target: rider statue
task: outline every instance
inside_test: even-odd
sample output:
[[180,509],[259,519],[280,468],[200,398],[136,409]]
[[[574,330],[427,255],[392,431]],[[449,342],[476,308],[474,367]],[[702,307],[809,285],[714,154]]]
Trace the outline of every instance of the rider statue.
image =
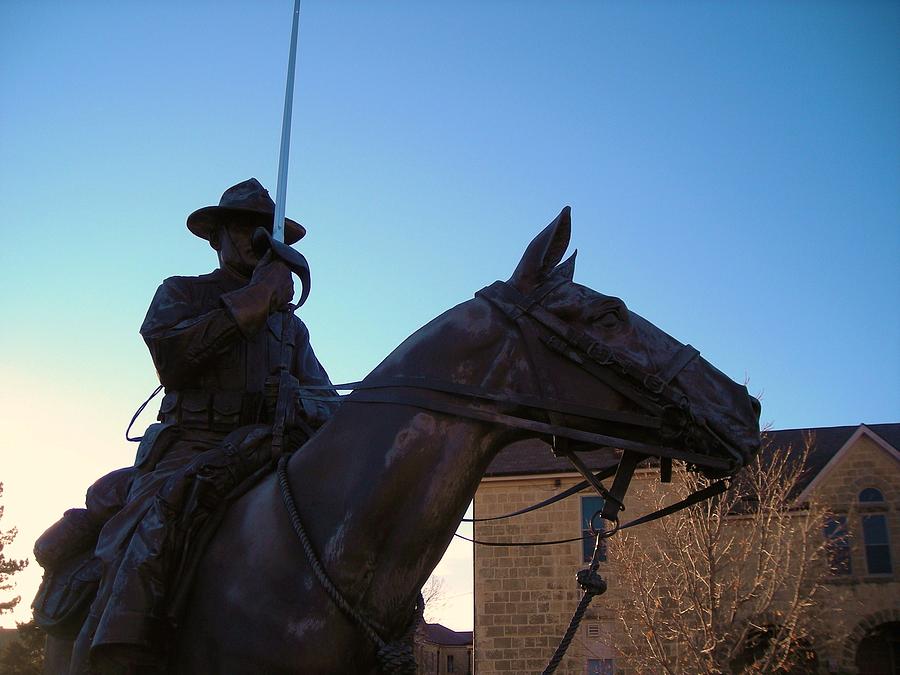
[[[63,611],[66,582],[83,582],[95,570],[95,597],[78,635],[72,660],[74,672],[153,672],[164,669],[166,650],[196,557],[226,502],[270,470],[278,452],[295,450],[330,417],[332,406],[300,396],[304,387],[314,387],[318,398],[334,396],[328,376],[311,349],[307,327],[294,313],[290,254],[303,259],[288,246],[306,235],[302,225],[286,218],[284,245],[259,235],[258,227],[272,232],[274,204],[265,188],[253,177],[226,190],[218,205],[198,209],[187,218],[188,230],[207,241],[217,253],[220,267],[207,275],[167,278],[156,292],[140,330],[165,390],[157,420],[142,436],[134,466],[102,477],[88,492],[85,509],[72,509],[38,541],[34,553],[47,572],[36,602],[36,616],[46,615],[52,629],[54,610]],[[77,559],[70,569],[52,584],[54,571]],[[270,248],[263,253],[259,244],[261,238]],[[71,618],[66,629],[74,636]]]

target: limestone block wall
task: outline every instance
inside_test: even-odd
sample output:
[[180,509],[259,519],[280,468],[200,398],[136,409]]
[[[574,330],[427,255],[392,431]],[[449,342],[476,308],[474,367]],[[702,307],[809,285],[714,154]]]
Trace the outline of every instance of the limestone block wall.
[[[585,566],[582,541],[554,546],[531,546],[510,548],[475,546],[475,671],[480,675],[494,673],[540,673],[555,650],[581,597],[574,575]],[[557,673],[569,675],[585,675],[589,658],[604,662],[604,667],[612,665],[617,673],[627,672],[623,663],[616,661],[613,646],[618,638],[617,616],[627,599],[616,579],[613,542],[608,552],[608,562],[601,563],[599,571],[609,582],[609,591],[594,600]],[[574,496],[543,509],[508,520],[475,524],[475,539],[502,542],[548,540],[581,536],[581,496]],[[474,512],[478,518],[507,513],[543,500],[568,488],[581,480],[578,475],[554,475],[511,479],[484,479],[476,494]],[[645,512],[648,506],[630,497],[627,517]],[[650,474],[638,472],[630,492],[639,492],[640,482],[648,480]]]
[[[440,645],[428,642],[420,642],[415,645],[416,669],[417,675],[470,675],[474,672],[472,660],[472,646],[456,646]],[[448,660],[449,656],[453,660]]]
[[[812,493],[837,513],[847,516],[851,533],[851,574],[832,578],[826,598],[833,618],[831,634],[818,636],[816,647],[821,672],[856,673],[856,650],[867,631],[883,623],[900,620],[900,463],[896,456],[864,434],[817,479]],[[584,567],[581,541],[557,546],[501,548],[475,546],[475,671],[478,675],[496,673],[541,673],[565,630],[581,594],[575,580],[576,572]],[[625,661],[617,658],[614,647],[621,639],[619,619],[633,603],[617,580],[614,537],[610,544],[608,560],[599,569],[609,583],[609,591],[595,600],[557,673],[585,675],[589,659],[602,664],[602,672],[620,675],[633,672]],[[509,520],[476,524],[475,539],[504,542],[578,537],[581,533],[581,497],[573,497],[544,509]],[[511,478],[489,477],[482,482],[475,496],[475,517],[486,517],[514,511],[558,493],[579,481],[579,475],[563,474]],[[866,513],[881,513],[887,518],[892,573],[873,576],[867,572],[860,520]],[[637,500],[643,482],[658,480],[656,472],[639,471],[629,492],[627,519],[653,509]],[[868,486],[882,491],[883,504],[859,504],[858,494]]]
[[[850,575],[833,577],[830,594],[835,605],[832,640],[822,649],[822,656],[841,672],[857,673],[855,662],[857,647],[867,631],[883,623],[900,620],[900,461],[868,436],[861,436],[821,479],[812,492],[814,496],[830,506],[834,512],[847,518],[850,537]],[[872,575],[868,573],[861,527],[862,516],[871,514],[883,514],[887,522],[892,574]],[[866,488],[877,488],[884,497],[884,504],[867,504],[858,502],[859,493]]]

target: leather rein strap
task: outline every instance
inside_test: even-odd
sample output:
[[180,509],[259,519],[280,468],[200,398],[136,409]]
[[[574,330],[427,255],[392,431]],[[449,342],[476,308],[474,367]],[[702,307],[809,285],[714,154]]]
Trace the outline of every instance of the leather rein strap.
[[[603,517],[618,522],[618,512],[624,509],[623,500],[637,464],[649,456],[661,457],[665,475],[674,459],[729,473],[735,469],[734,461],[669,446],[667,441],[685,438],[695,424],[688,397],[671,386],[673,379],[700,354],[691,345],[683,345],[657,373],[649,373],[620,357],[585,333],[569,325],[542,306],[543,299],[567,280],[541,285],[535,292],[526,297],[508,283],[497,281],[474,294],[501,311],[518,329],[523,336],[529,360],[536,342],[575,364],[638,406],[642,412],[618,411],[561,400],[544,394],[539,373],[534,374],[539,396],[512,394],[421,376],[401,376],[376,378],[336,385],[306,386],[301,396],[305,399],[327,401],[341,400],[357,403],[406,405],[549,435],[554,440],[554,451],[568,459],[591,487],[605,498]],[[624,451],[609,491],[575,453],[559,443],[559,439],[568,439],[599,447],[615,447]],[[650,443],[597,433],[566,424],[563,415],[633,427],[656,435],[660,442]],[[437,400],[428,391],[469,399],[463,404]],[[549,422],[510,412],[508,408],[541,412]],[[344,396],[318,395],[306,392],[317,390],[353,390]],[[732,456],[738,454],[726,446]]]
[[[339,400],[343,402],[406,405],[467,418],[485,421],[553,436],[566,438],[600,447],[612,447],[682,460],[723,469],[730,467],[725,461],[703,454],[601,434],[568,426],[552,424],[533,419],[465,405],[438,401],[421,395],[414,390],[455,393],[468,397],[545,410],[555,410],[548,407],[521,403],[522,399],[474,387],[464,394],[465,385],[457,385],[458,391],[450,392],[440,380],[418,377],[390,377],[335,385],[305,386],[303,390],[326,389],[352,389],[353,393],[343,396],[320,396],[301,393],[303,399],[329,402]],[[653,430],[659,429],[661,425],[659,418],[635,416],[628,418],[629,414],[606,409],[582,407],[581,413],[572,413],[578,416],[599,420],[614,421]],[[566,406],[567,402],[553,401],[549,405]],[[386,389],[413,389],[403,393]]]
[[[700,354],[690,345],[682,346],[666,366],[656,373],[646,373],[623,360],[582,332],[570,326],[544,308],[540,302],[564,281],[539,287],[535,293],[525,297],[509,284],[498,281],[475,294],[502,311],[517,327],[522,335],[539,396],[515,395],[424,377],[392,377],[338,385],[305,386],[305,390],[353,389],[348,402],[406,405],[538,432],[552,436],[555,451],[559,449],[557,438],[566,438],[599,446],[621,448],[624,452],[615,473],[611,490],[607,490],[599,480],[612,474],[606,470],[595,474],[571,451],[564,448],[560,451],[605,499],[603,510],[591,517],[591,530],[597,514],[614,523],[614,529],[597,534],[598,541],[619,531],[618,512],[624,509],[623,499],[637,464],[648,456],[660,456],[664,462],[676,458],[710,467],[733,470],[733,464],[702,454],[600,434],[566,425],[562,414],[636,427],[658,434],[660,439],[685,437],[694,423],[687,397],[671,388],[670,383],[683,368]],[[543,345],[578,365],[637,405],[644,413],[632,413],[582,405],[546,396],[532,356],[536,333],[532,327],[540,327],[537,338]],[[283,499],[295,530],[318,579],[335,603],[358,623],[379,648],[379,657],[387,646],[370,621],[350,605],[324,571],[302,526],[290,489],[287,471],[287,457],[283,456],[278,463],[278,477]],[[433,392],[467,398],[476,402],[542,411],[551,422],[503,413],[490,408],[441,402],[422,396],[422,392]],[[666,508],[628,523],[627,527],[658,518],[725,490],[723,481]],[[574,494],[576,486],[541,504],[509,515],[518,515]],[[301,398],[330,401],[340,397],[301,393]]]

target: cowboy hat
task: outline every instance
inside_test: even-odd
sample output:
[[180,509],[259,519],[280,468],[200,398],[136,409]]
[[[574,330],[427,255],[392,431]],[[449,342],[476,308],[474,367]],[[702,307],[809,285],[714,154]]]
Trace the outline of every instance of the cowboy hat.
[[[272,233],[275,205],[268,192],[256,178],[251,178],[229,188],[223,193],[218,206],[207,206],[192,212],[187,219],[187,228],[197,236],[208,240],[213,229],[222,222],[224,218],[238,219],[250,226],[262,226]],[[307,234],[305,228],[289,218],[285,218],[285,243],[291,245]]]

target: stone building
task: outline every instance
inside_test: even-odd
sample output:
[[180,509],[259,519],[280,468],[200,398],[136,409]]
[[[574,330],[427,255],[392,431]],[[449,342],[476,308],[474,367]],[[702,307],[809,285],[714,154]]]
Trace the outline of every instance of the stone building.
[[[833,633],[846,637],[817,648],[816,662],[821,673],[900,674],[900,473],[900,424],[879,424],[770,432],[775,448],[800,448],[807,433],[814,439],[798,504],[814,495],[832,510],[835,516],[821,526],[826,538],[846,527],[852,535],[832,549],[830,588],[840,589],[850,608],[834,618]],[[565,630],[581,594],[573,578],[590,554],[587,540],[557,546],[501,547],[475,546],[475,667],[477,674],[541,672]],[[581,481],[581,477],[540,443],[522,443],[509,448],[495,458],[476,493],[474,511],[476,519],[508,513],[543,500]],[[610,582],[609,592],[594,600],[557,674],[592,675],[635,672],[614,648],[622,632],[617,620],[627,600],[616,581],[614,549],[599,570]],[[553,540],[579,536],[601,498],[586,491],[547,507],[512,519],[476,524],[475,539],[497,542]],[[645,469],[638,472],[628,497],[628,518],[653,510],[633,497],[643,481],[658,480],[658,470]],[[617,452],[606,450],[581,455],[593,470],[615,464]]]
[[440,624],[431,624],[423,622],[417,630],[415,638],[416,675],[473,675],[473,631],[454,631]]

